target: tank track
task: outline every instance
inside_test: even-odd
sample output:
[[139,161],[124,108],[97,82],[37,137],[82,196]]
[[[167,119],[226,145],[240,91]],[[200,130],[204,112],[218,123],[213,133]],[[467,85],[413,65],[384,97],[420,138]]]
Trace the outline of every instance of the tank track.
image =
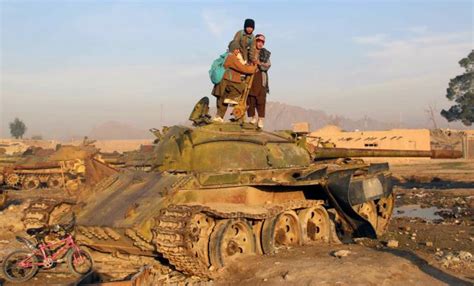
[[[14,183],[8,183],[7,180],[8,176],[4,176],[3,183],[5,186],[19,190],[28,190],[23,187],[22,182],[29,176],[34,176],[39,179],[40,182],[38,188],[33,188],[30,190],[41,190],[52,189],[48,186],[47,181],[55,175],[59,175],[62,177],[61,173],[55,173],[51,174],[45,173],[33,173],[29,174],[13,173],[18,176],[18,182]],[[61,185],[55,188],[59,189],[63,189],[67,187],[66,183],[69,181],[75,181],[79,182],[79,181],[84,178],[80,177],[74,178],[70,177],[68,173],[65,173],[64,176],[65,181]],[[2,185],[1,180],[0,181],[0,185]]]
[[274,216],[286,210],[291,210],[316,206],[322,204],[322,201],[295,201],[284,204],[276,205],[268,208],[266,213],[260,214],[254,214],[242,212],[219,212],[204,206],[176,205],[171,205],[161,211],[161,214],[156,218],[153,230],[154,236],[154,242],[158,252],[162,254],[176,269],[187,274],[201,277],[212,278],[213,274],[212,270],[200,258],[196,257],[192,249],[192,243],[195,231],[190,223],[192,218],[197,214],[202,213],[208,216],[216,218],[245,218],[255,220],[263,220]]
[[[25,228],[31,228],[40,227],[54,223],[56,223],[51,220],[60,220],[60,217],[52,217],[60,215],[65,212],[60,209],[67,206],[70,207],[75,203],[71,202],[67,202],[63,200],[60,200],[48,198],[43,198],[33,202],[24,210],[24,214],[22,220]],[[52,212],[56,210],[56,213]]]
[[193,215],[198,213],[203,208],[196,206],[172,205],[162,211],[161,215],[157,218],[154,230],[154,242],[158,250],[176,269],[192,275],[203,277],[210,277],[211,273],[207,266],[193,255],[190,243],[191,229],[189,229],[189,221],[192,219]]
[[160,275],[165,275],[170,273],[171,271],[167,266],[163,265],[158,261],[151,257],[117,253],[103,253],[90,248],[87,249],[94,259],[95,272],[108,276],[109,280],[116,281],[125,279],[137,273],[145,265],[151,266],[156,273]]

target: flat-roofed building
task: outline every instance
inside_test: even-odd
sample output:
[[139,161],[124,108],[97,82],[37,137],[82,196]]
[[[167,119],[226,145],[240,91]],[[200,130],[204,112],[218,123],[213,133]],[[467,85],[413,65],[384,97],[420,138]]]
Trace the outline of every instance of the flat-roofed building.
[[463,147],[464,151],[463,149],[464,157],[467,159],[474,159],[474,130],[466,130],[465,132],[464,130],[465,136]]
[[319,141],[332,144],[337,148],[366,149],[400,150],[409,150],[430,151],[431,149],[430,136],[430,130],[426,129],[395,129],[383,131],[343,131],[339,128],[335,126],[326,126],[309,134],[309,142],[315,144]]

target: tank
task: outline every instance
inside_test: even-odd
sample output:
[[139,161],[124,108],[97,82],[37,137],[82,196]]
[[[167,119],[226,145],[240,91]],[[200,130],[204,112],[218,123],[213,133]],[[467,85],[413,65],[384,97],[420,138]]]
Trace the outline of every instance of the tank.
[[[392,215],[394,201],[388,164],[367,164],[360,160],[328,160],[319,163],[306,146],[305,139],[289,132],[272,133],[258,129],[253,125],[239,122],[209,123],[206,106],[208,99],[203,98],[191,114],[195,127],[174,126],[167,129],[160,137],[150,157],[151,171],[124,171],[113,175],[102,181],[71,206],[76,215],[76,240],[95,251],[95,255],[107,253],[109,269],[116,268],[111,261],[116,256],[137,257],[150,264],[166,261],[176,269],[188,275],[211,278],[220,267],[231,264],[234,259],[247,255],[271,254],[281,247],[314,243],[347,242],[357,237],[376,237],[384,232]],[[46,208],[49,213],[70,213],[64,202],[50,202]],[[52,221],[51,215],[41,217],[44,223]],[[139,260],[125,259],[131,263]]]
[[155,146],[151,144],[147,145],[141,145],[138,150],[129,151],[121,153],[117,152],[109,153],[101,153],[100,158],[107,164],[115,168],[120,169],[128,169],[137,170],[150,171],[152,166],[149,160],[153,152]]
[[69,190],[77,190],[80,185],[84,183],[86,176],[86,166],[90,160],[94,160],[94,156],[97,154],[98,150],[91,146],[73,146],[66,145],[62,146],[58,146],[57,150],[51,149],[31,148],[24,152],[21,157],[15,156],[6,157],[2,160],[3,166],[1,169],[0,184],[10,188],[31,190],[43,187],[52,188],[61,188],[65,187]]

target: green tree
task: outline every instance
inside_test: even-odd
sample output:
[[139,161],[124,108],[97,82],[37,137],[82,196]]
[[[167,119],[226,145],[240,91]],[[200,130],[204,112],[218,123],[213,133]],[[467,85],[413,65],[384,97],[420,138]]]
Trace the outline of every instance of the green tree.
[[16,118],[15,119],[15,120],[9,124],[10,130],[11,135],[15,138],[17,139],[22,138],[25,133],[27,129],[26,125],[20,119]]
[[442,110],[441,115],[446,118],[449,122],[454,121],[460,121],[467,126],[471,126],[474,121],[474,50],[472,50],[468,56],[459,61],[460,66],[466,70],[464,74],[457,76],[450,81],[446,96],[450,101],[454,101],[456,104],[452,106],[447,110]]

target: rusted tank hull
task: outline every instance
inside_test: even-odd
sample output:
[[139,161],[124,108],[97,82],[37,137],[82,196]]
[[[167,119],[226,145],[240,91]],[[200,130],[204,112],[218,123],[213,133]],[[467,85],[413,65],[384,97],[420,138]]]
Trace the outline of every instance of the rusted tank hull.
[[359,160],[336,160],[321,162],[314,162],[310,152],[301,141],[290,134],[264,132],[249,124],[231,123],[203,125],[194,129],[182,126],[172,126],[161,136],[150,160],[154,169],[149,173],[138,171],[127,171],[113,175],[97,184],[92,191],[85,194],[73,208],[77,215],[77,241],[98,251],[112,253],[125,253],[142,256],[163,257],[176,269],[191,275],[211,277],[216,273],[212,270],[229,264],[236,258],[250,254],[266,254],[275,253],[278,247],[285,247],[315,242],[337,242],[362,236],[374,237],[385,230],[392,213],[393,198],[387,165],[368,165]]
[[[361,176],[353,176],[358,168],[327,172],[327,168],[315,165],[312,172],[305,173],[302,169],[280,170],[266,170],[256,174],[262,176],[267,175],[267,179],[260,178],[259,182],[243,185],[230,179],[227,184],[213,184],[207,176],[177,175],[157,173],[129,172],[111,177],[101,192],[96,194],[97,198],[94,202],[90,202],[78,215],[78,241],[98,251],[113,253],[117,251],[128,254],[148,256],[163,256],[172,261],[177,268],[194,275],[207,276],[211,275],[207,268],[214,263],[219,266],[221,262],[211,262],[209,255],[202,253],[192,257],[195,246],[179,247],[181,239],[193,234],[189,226],[196,223],[196,217],[204,217],[213,223],[204,232],[210,235],[215,227],[225,222],[242,221],[249,225],[254,225],[256,249],[262,253],[268,253],[272,248],[269,242],[261,239],[264,222],[273,220],[282,213],[296,214],[306,209],[333,209],[340,219],[339,223],[346,225],[346,231],[353,227],[354,235],[375,237],[377,225],[371,225],[353,209],[353,205],[362,204],[368,201],[378,201],[380,198],[390,196],[392,191],[387,170]],[[288,174],[300,174],[300,179],[291,177],[293,181],[289,181]],[[327,234],[324,239],[328,241],[338,239]],[[327,191],[334,200],[328,200]],[[282,181],[286,175],[287,181]],[[332,183],[338,181],[337,186]],[[208,181],[207,185],[201,184]],[[346,180],[340,179],[345,176]]]

